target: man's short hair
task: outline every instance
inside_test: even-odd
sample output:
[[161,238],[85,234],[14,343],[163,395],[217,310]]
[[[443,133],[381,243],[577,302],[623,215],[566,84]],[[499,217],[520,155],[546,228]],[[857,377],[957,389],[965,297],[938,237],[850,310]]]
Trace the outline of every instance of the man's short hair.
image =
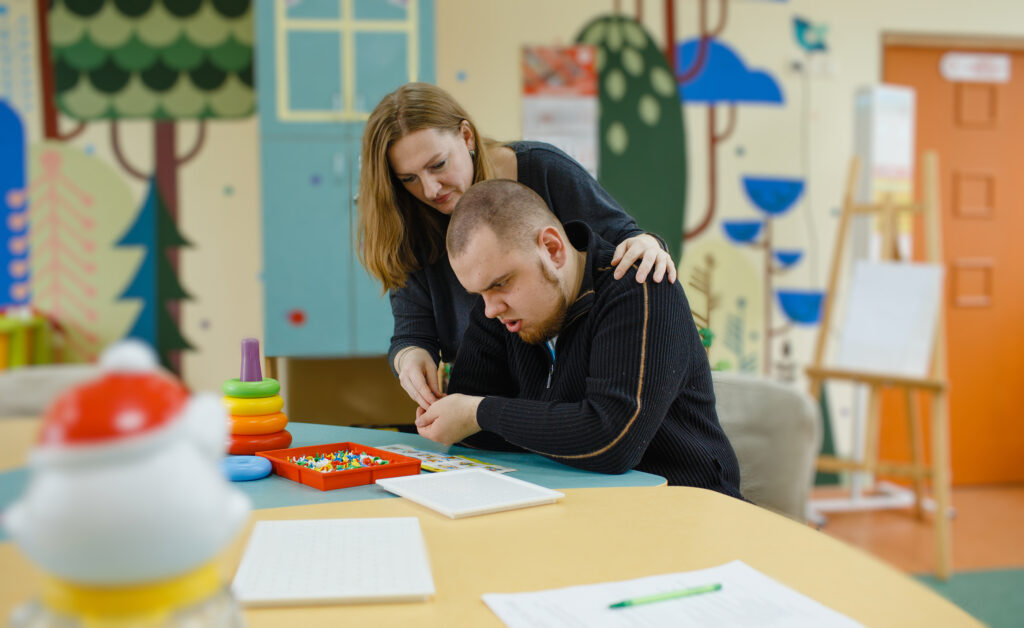
[[450,257],[458,257],[464,252],[473,233],[481,226],[487,226],[493,231],[499,242],[505,243],[508,248],[528,248],[541,230],[549,226],[557,226],[561,232],[561,224],[540,196],[527,186],[511,180],[493,179],[474,184],[462,195],[452,213],[447,233],[447,247]]

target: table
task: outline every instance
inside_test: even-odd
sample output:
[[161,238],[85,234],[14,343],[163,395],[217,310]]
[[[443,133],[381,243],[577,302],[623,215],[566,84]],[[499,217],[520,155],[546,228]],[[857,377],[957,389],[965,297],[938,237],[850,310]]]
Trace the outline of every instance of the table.
[[[510,476],[554,489],[624,486],[664,486],[665,478],[635,470],[621,475],[606,475],[585,471],[554,462],[537,454],[484,451],[461,447],[446,447],[415,434],[352,427],[289,422],[287,429],[293,434],[292,448],[340,442],[352,442],[370,446],[405,444],[420,449],[468,456],[483,461],[516,469]],[[241,483],[235,485],[248,495],[257,509],[371,499],[398,499],[373,484],[332,491],[322,491],[273,475],[260,481]],[[0,419],[0,510],[19,496],[28,478],[25,455],[35,440],[39,419]],[[7,539],[6,533],[0,528],[0,542]]]
[[[706,490],[686,487],[635,486],[565,489],[566,497],[557,504],[455,520],[401,499],[375,499],[260,509],[253,512],[252,520],[279,519],[415,516],[419,519],[428,547],[437,593],[431,602],[420,603],[249,610],[245,615],[251,628],[313,624],[320,621],[373,626],[502,626],[480,598],[487,592],[517,592],[623,579],[703,568],[739,559],[783,583],[869,626],[981,626],[973,618],[923,585],[874,558],[806,526],[747,503]],[[0,617],[37,590],[39,574],[9,542],[0,543]],[[19,454],[4,435],[31,437],[31,422],[5,426],[0,421],[0,465]],[[251,524],[219,560],[226,574],[232,574],[238,564]]]

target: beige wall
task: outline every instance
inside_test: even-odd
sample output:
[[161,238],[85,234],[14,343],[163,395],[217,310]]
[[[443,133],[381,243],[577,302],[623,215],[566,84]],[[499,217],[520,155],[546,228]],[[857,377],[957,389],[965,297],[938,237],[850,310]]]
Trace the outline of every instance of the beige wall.
[[[1024,36],[1024,3],[1017,0],[858,0],[792,0],[788,2],[734,0],[729,3],[728,23],[721,37],[751,65],[773,74],[787,97],[785,107],[740,106],[737,130],[721,149],[718,218],[753,215],[736,182],[742,172],[802,175],[800,144],[803,77],[791,69],[792,59],[802,56],[791,35],[793,15],[829,25],[827,67],[819,67],[810,78],[809,146],[812,157],[807,175],[819,259],[816,273],[808,266],[785,277],[794,286],[822,287],[835,221],[830,209],[836,207],[852,146],[852,97],[856,88],[879,80],[881,36],[884,31]],[[180,171],[181,199],[180,228],[195,246],[181,254],[182,283],[196,298],[183,307],[183,332],[198,350],[184,355],[185,381],[197,389],[215,388],[238,371],[238,342],[243,336],[263,334],[260,243],[259,154],[256,119],[236,122],[215,122],[209,126],[206,145],[199,157]],[[484,133],[498,139],[514,139],[520,136],[519,51],[523,44],[571,43],[588,20],[612,10],[615,2],[582,0],[436,0],[437,80],[468,108]],[[686,114],[691,160],[690,216],[696,216],[706,199],[704,143],[706,107],[687,106]],[[139,168],[149,169],[149,125],[126,126],[127,152]],[[676,0],[676,39],[694,37],[698,3],[694,0]],[[794,215],[779,227],[778,242],[804,247],[810,234],[806,219]],[[657,42],[663,41],[663,2],[644,1],[644,25]],[[97,156],[110,158],[106,129],[98,125],[72,143],[94,143]],[[806,361],[812,330],[796,337],[797,360]],[[194,125],[179,124],[179,149],[190,146]],[[707,235],[687,245],[698,252],[703,241],[719,238],[720,228],[712,228]],[[27,120],[32,140],[38,140],[38,119]],[[717,3],[709,1],[711,20],[717,19]],[[632,15],[635,3],[626,1],[619,4]],[[141,195],[142,187],[132,182],[132,190]]]
[[[853,3],[837,0],[793,0],[786,2],[731,0],[722,39],[741,54],[749,65],[772,73],[784,91],[787,103],[782,107],[740,106],[737,129],[719,152],[719,216],[746,217],[751,210],[736,182],[741,173],[762,172],[801,175],[800,137],[803,76],[791,69],[791,61],[802,56],[791,35],[793,14],[828,24],[829,64],[810,77],[810,168],[807,177],[819,241],[817,274],[795,272],[784,279],[794,286],[822,286],[835,225],[830,209],[837,206],[852,147],[852,97],[857,87],[879,81],[882,32],[1024,35],[1024,2],[1001,0],[965,3],[960,0],[869,0]],[[212,388],[237,370],[237,339],[262,331],[259,228],[258,155],[255,121],[213,123],[203,154],[182,173],[182,230],[197,246],[182,256],[183,282],[198,298],[183,309],[183,330],[200,350],[185,357],[186,380],[195,387]],[[571,43],[587,21],[612,10],[615,3],[586,0],[560,1],[439,0],[436,4],[437,83],[452,92],[473,115],[483,132],[498,139],[515,139],[521,135],[519,54],[522,44]],[[690,218],[702,209],[706,197],[704,147],[707,108],[689,105],[686,110],[691,160]],[[676,40],[696,36],[697,4],[695,0],[677,0]],[[657,42],[663,42],[663,2],[644,1],[644,25]],[[777,241],[801,245],[807,240],[807,222],[794,216],[781,226]],[[814,331],[807,331],[797,341],[796,356],[807,356]],[[235,196],[225,198],[220,189],[229,184],[235,187]],[[188,125],[182,125],[181,143],[187,143]],[[735,156],[736,146],[745,148],[742,160]],[[631,13],[633,2],[619,3]],[[1007,26],[1021,24],[1016,34]],[[713,228],[707,238],[719,237]]]

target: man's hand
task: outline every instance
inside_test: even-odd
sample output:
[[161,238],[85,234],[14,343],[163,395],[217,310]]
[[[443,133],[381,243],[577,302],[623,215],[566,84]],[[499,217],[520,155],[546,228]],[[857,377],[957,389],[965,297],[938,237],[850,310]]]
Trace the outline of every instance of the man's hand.
[[437,379],[437,366],[430,354],[424,349],[417,347],[409,347],[401,351],[396,358],[396,370],[399,375],[400,384],[414,402],[418,404],[424,410],[443,396],[438,386]]
[[613,274],[615,279],[621,279],[635,262],[640,261],[635,277],[638,283],[643,283],[647,278],[649,273],[654,282],[659,283],[667,276],[669,283],[673,283],[676,279],[676,269],[670,255],[662,249],[657,239],[648,234],[642,234],[626,239],[616,247],[611,264],[617,267]]
[[417,409],[417,418],[415,424],[420,435],[431,440],[447,445],[451,445],[471,435],[481,431],[476,418],[476,411],[483,397],[454,394],[437,400],[424,411]]

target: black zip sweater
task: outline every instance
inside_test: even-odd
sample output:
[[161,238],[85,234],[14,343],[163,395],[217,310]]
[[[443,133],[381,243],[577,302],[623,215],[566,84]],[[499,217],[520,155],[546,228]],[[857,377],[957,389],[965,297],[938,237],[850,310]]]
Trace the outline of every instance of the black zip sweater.
[[487,397],[478,406],[477,420],[483,431],[465,440],[466,445],[488,448],[521,447],[568,465],[597,472],[617,474],[636,469],[665,477],[670,485],[699,486],[739,498],[739,468],[735,454],[718,421],[710,369],[680,283],[635,282],[635,266],[620,280],[614,280],[611,261],[615,247],[594,234],[585,224],[576,222],[565,225],[572,245],[587,254],[579,295],[569,308],[557,341],[554,361],[546,344],[528,345],[499,322],[485,318],[482,299],[475,306],[450,377],[449,392]]

